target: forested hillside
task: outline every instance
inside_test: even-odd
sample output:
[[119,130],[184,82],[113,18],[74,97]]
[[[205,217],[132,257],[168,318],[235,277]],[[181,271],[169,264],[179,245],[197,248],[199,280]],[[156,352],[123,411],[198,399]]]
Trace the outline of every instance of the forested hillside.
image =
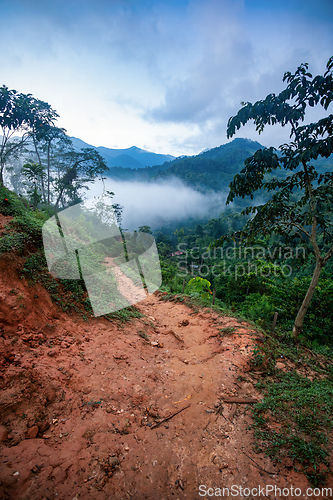
[[200,191],[214,190],[215,191],[224,191],[228,186],[235,174],[240,172],[243,167],[244,161],[256,151],[262,147],[259,143],[246,139],[234,139],[233,141],[195,156],[175,160],[169,164],[168,168],[156,174],[153,179],[165,178],[172,176],[180,178],[187,184]]
[[140,169],[130,169],[110,168],[108,175],[111,177],[126,180],[138,180],[142,181],[166,179],[172,177],[176,177],[182,180],[186,184],[193,187],[198,190],[204,192],[208,190],[220,191],[225,190],[235,174],[240,171],[245,159],[250,156],[258,149],[262,147],[259,143],[246,139],[236,139],[231,142],[204,152],[195,156],[177,158],[168,162],[148,168]]
[[[250,157],[259,149],[264,149],[260,143],[246,139],[236,138],[230,142],[215,148],[209,150],[195,156],[176,158],[175,160],[151,167],[136,169],[115,167],[109,168],[108,176],[112,178],[123,180],[147,181],[152,180],[164,180],[175,177],[180,179],[187,185],[201,192],[216,191],[226,191],[234,176],[242,170],[245,160]],[[319,173],[326,171],[333,171],[333,160],[330,158],[318,158],[314,163]],[[283,177],[284,173],[280,171],[273,174]]]

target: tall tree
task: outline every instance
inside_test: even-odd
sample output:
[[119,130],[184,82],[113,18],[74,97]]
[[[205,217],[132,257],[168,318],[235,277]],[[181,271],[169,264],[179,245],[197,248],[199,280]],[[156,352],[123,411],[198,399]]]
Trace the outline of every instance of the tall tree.
[[102,156],[93,148],[83,148],[79,152],[74,150],[72,141],[67,135],[65,129],[49,125],[45,125],[32,134],[32,143],[29,143],[27,150],[30,164],[35,162],[29,158],[34,158],[43,170],[44,175],[39,177],[39,188],[42,195],[42,201],[50,206],[54,204],[56,209],[81,201],[81,192],[83,188],[87,188],[86,183],[94,181],[97,177],[102,175],[108,169]]
[[[46,125],[53,124],[58,115],[51,107],[48,103],[34,98],[31,94],[22,94],[3,85],[0,89],[0,124],[2,135],[0,147],[0,184],[3,185],[4,180],[3,176],[6,162],[12,153],[22,147],[22,146],[32,133]],[[19,140],[13,140],[14,134],[24,132]]]
[[[327,171],[319,174],[313,161],[320,157],[329,158],[333,151],[333,115],[329,114],[316,122],[302,125],[308,107],[321,106],[326,112],[333,99],[333,56],[328,61],[325,74],[313,77],[308,71],[308,64],[301,64],[294,73],[286,72],[282,80],[288,84],[278,95],[270,94],[264,99],[253,104],[249,102],[245,103],[235,116],[229,119],[227,130],[228,138],[232,137],[240,127],[252,119],[259,134],[264,130],[265,126],[279,124],[283,126],[290,126],[290,143],[281,145],[278,149],[273,147],[261,149],[245,161],[245,167],[231,182],[227,203],[232,202],[234,198],[249,196],[253,199],[254,193],[262,188],[271,194],[270,199],[264,204],[248,208],[242,213],[253,214],[242,234],[249,238],[259,233],[270,234],[275,233],[288,237],[303,237],[311,243],[315,257],[316,263],[311,282],[297,315],[293,329],[295,339],[302,332],[304,319],[322,270],[333,254],[333,171]],[[284,177],[266,176],[280,169],[286,170]]]
[[51,204],[52,200],[52,180],[57,170],[58,172],[58,178],[60,175],[59,168],[61,164],[61,160],[69,151],[73,151],[72,142],[70,138],[66,134],[66,130],[47,124],[34,131],[32,135],[33,149],[33,154],[35,154],[39,164],[44,167],[45,175],[45,186],[43,178],[41,187],[44,203]]
[[35,211],[42,198],[41,193],[41,187],[43,184],[43,178],[45,177],[44,168],[39,164],[30,162],[23,165],[22,172],[23,176],[27,179],[27,188],[28,186],[27,192],[30,197],[30,200]]
[[79,152],[71,150],[63,156],[63,168],[59,170],[59,176],[56,182],[57,199],[55,204],[55,208],[58,209],[60,204],[64,206],[69,203],[80,202],[80,190],[85,187],[85,183],[92,182],[99,176],[109,170],[102,156],[93,148],[84,148]]

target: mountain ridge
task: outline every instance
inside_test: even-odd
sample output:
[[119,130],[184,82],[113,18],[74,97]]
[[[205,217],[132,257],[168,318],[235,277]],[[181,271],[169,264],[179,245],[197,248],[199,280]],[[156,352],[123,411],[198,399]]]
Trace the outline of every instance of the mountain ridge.
[[82,148],[92,148],[98,151],[104,158],[108,166],[109,167],[138,168],[143,168],[151,166],[160,165],[166,162],[171,161],[176,158],[171,155],[166,155],[152,152],[133,146],[129,148],[118,149],[114,148],[109,148],[102,146],[95,147],[76,137],[70,137],[73,143],[74,149],[79,150]]
[[235,174],[239,173],[244,166],[245,159],[253,155],[256,151],[264,146],[257,142],[249,139],[237,138],[227,143],[192,156],[184,156],[176,158],[161,165],[156,165],[142,169],[114,168],[109,169],[108,177],[121,180],[134,181],[158,181],[173,177],[179,178],[186,184],[201,192],[205,192],[210,190],[217,191],[225,190],[233,178]]

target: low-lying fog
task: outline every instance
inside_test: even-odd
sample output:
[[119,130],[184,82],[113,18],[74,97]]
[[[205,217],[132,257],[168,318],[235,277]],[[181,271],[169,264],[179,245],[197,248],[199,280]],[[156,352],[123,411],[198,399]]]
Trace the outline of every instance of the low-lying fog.
[[[191,188],[186,186],[177,178],[169,179],[157,182],[143,182],[121,181],[107,178],[104,182],[105,190],[115,192],[113,202],[124,206],[122,227],[131,230],[137,229],[142,225],[147,225],[153,228],[172,221],[179,221],[191,218],[213,218],[218,216],[225,208],[226,193],[219,193],[211,192],[207,194],[200,193]],[[96,181],[87,192],[87,198],[98,197],[103,194],[103,185],[102,181]]]

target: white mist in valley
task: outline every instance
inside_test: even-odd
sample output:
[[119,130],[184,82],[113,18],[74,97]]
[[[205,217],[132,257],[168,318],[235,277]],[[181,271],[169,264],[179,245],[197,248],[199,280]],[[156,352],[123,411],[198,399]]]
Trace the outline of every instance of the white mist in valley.
[[[213,218],[222,213],[225,208],[226,193],[211,192],[206,194],[200,193],[185,185],[177,178],[168,179],[156,182],[121,181],[108,178],[104,181],[104,189],[115,193],[112,202],[119,204],[123,207],[122,226],[129,230],[133,230],[144,224],[154,228],[173,221],[180,221],[192,218]],[[97,181],[90,185],[86,195],[88,199],[101,196],[103,192],[103,181]]]

